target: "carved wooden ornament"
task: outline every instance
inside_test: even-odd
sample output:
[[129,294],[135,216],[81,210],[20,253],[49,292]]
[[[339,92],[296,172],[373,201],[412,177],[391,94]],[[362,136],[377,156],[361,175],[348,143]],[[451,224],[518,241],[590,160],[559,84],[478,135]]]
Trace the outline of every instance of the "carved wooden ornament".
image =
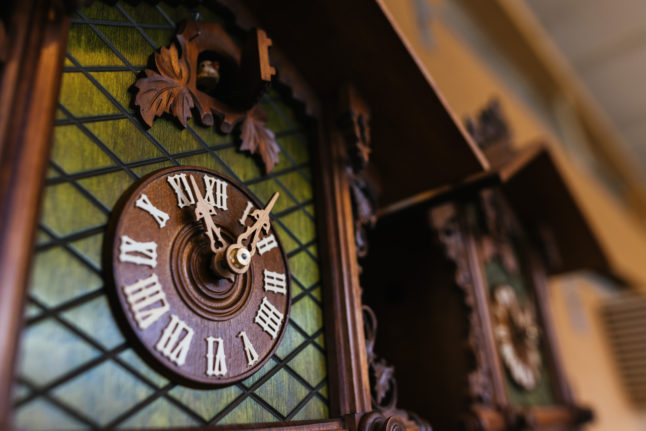
[[270,65],[268,50],[272,43],[263,30],[257,29],[249,37],[243,49],[239,48],[222,27],[216,23],[191,20],[181,23],[174,42],[167,48],[163,47],[153,54],[155,69],[146,68],[144,77],[138,79],[134,85],[138,91],[134,101],[144,122],[151,127],[155,118],[167,114],[176,118],[184,128],[187,124],[187,119],[192,117],[193,111],[197,111],[201,123],[205,126],[217,126],[222,133],[233,132],[235,126],[240,125],[241,149],[260,156],[265,167],[265,172],[269,173],[278,162],[279,149],[273,132],[266,127],[267,116],[257,102],[270,85],[275,69]]
[[271,226],[269,213],[279,194],[275,194],[266,206],[259,203],[241,186],[216,172],[200,168],[174,167],[155,172],[137,185],[122,198],[112,215],[105,251],[106,266],[113,281],[110,291],[114,308],[121,318],[117,319],[138,348],[158,369],[185,383],[203,387],[227,385],[242,380],[261,368],[278,346],[289,318],[290,300],[290,276],[287,259],[277,234]]

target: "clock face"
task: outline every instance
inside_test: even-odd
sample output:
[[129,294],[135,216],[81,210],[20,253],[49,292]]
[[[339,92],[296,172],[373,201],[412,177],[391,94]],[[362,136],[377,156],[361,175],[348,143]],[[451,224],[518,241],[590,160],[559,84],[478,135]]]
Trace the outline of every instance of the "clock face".
[[494,332],[501,358],[513,381],[524,390],[531,390],[535,388],[540,378],[541,363],[539,331],[531,304],[521,305],[513,288],[505,284],[496,286],[493,290],[493,297],[492,308],[494,320]]
[[113,213],[106,255],[111,267],[113,303],[122,317],[122,324],[143,351],[161,368],[185,383],[201,386],[220,386],[243,380],[261,368],[277,347],[285,329],[290,307],[290,277],[287,259],[277,234],[271,226],[269,214],[278,197],[277,192],[266,205],[258,203],[244,187],[213,171],[192,167],[177,167],[154,172],[124,196]]

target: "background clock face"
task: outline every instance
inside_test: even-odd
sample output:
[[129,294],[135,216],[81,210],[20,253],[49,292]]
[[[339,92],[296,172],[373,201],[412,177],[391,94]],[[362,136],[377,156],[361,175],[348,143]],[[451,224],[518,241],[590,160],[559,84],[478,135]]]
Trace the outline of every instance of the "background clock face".
[[232,244],[255,224],[254,211],[263,209],[265,205],[255,201],[243,187],[212,171],[200,168],[178,167],[157,171],[135,187],[118,205],[113,215],[107,253],[113,279],[113,301],[127,333],[131,334],[144,352],[166,371],[184,382],[202,386],[218,386],[237,382],[259,370],[277,347],[284,332],[289,315],[290,299],[290,279],[287,259],[276,232],[268,224],[266,230],[257,230],[257,245],[246,272],[222,277],[212,269],[211,262],[214,256],[204,220],[196,219],[196,206],[207,201],[210,213],[205,216],[211,219],[225,243]]
[[540,378],[541,363],[539,331],[532,308],[529,303],[521,305],[514,290],[511,286],[503,284],[495,287],[493,291],[493,299],[492,308],[494,319],[494,331],[498,346],[503,362],[514,382],[523,389],[530,390],[536,386]]

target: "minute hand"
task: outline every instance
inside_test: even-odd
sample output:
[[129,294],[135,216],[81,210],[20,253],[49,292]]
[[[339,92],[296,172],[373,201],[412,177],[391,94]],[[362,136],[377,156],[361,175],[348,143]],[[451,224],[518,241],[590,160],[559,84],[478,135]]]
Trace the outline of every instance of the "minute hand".
[[251,217],[255,218],[256,220],[253,225],[248,227],[243,233],[239,235],[236,241],[236,246],[243,247],[243,242],[248,240],[253,234],[253,238],[247,248],[251,256],[255,255],[256,245],[259,239],[259,230],[262,229],[266,235],[269,231],[270,225],[270,212],[279,196],[279,192],[275,192],[264,209],[255,210],[251,213]]
[[[206,236],[209,238],[211,252],[217,255],[220,252],[225,250],[228,244],[222,236],[220,228],[215,223],[211,217],[216,215],[216,213],[212,206],[206,202],[199,190],[193,176],[190,177],[197,199],[195,207],[195,214],[196,220],[202,220],[204,224]],[[219,248],[216,244],[216,240],[220,243]]]

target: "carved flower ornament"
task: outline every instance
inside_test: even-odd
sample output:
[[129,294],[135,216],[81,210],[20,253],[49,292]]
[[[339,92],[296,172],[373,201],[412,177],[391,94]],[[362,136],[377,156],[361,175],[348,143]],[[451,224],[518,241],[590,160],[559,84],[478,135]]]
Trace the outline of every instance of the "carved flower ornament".
[[138,79],[134,85],[137,90],[134,103],[138,107],[143,120],[150,128],[155,118],[167,114],[175,117],[184,128],[195,109],[198,113],[201,124],[205,126],[214,126],[218,117],[217,126],[222,133],[231,133],[239,124],[240,149],[260,156],[268,174],[278,162],[280,150],[276,142],[274,133],[266,127],[267,115],[257,102],[269,85],[276,70],[269,64],[268,50],[272,43],[263,30],[257,29],[250,35],[243,49],[239,48],[221,26],[216,23],[189,20],[180,25],[174,42],[154,53],[154,69],[148,68],[144,71],[145,76]]

